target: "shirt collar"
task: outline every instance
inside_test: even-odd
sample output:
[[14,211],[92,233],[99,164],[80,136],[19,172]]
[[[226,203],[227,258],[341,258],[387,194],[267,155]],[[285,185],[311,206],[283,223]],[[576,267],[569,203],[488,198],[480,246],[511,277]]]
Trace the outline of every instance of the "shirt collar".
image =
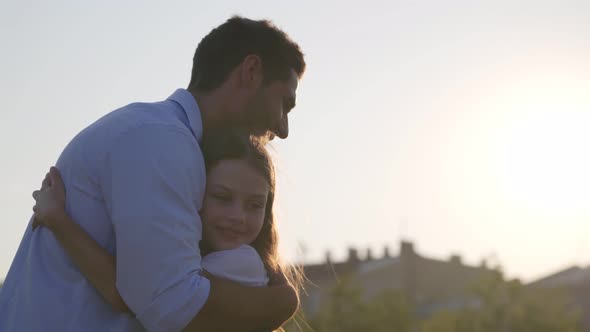
[[177,102],[181,107],[184,111],[188,119],[191,131],[199,143],[201,142],[203,133],[203,127],[200,109],[195,99],[192,94],[185,89],[179,88],[167,99]]

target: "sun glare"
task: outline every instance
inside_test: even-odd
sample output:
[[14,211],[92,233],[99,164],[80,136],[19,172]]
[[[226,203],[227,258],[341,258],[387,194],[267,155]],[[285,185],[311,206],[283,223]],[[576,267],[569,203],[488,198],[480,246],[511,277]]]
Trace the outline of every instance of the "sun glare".
[[535,89],[523,94],[516,93],[504,103],[506,117],[497,135],[496,166],[498,186],[511,205],[526,209],[538,215],[577,216],[590,211],[590,97],[582,90],[559,88]]

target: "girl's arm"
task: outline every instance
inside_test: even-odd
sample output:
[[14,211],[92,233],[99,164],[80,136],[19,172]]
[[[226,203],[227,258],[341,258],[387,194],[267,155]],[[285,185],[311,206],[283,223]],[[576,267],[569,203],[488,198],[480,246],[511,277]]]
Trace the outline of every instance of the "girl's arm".
[[115,257],[102,247],[80,226],[71,219],[65,211],[65,188],[58,170],[52,167],[49,174],[49,182],[39,191],[33,193],[36,203],[34,209],[35,215],[34,230],[40,225],[45,226],[52,231],[56,238],[81,272],[107,302],[117,311],[132,313],[121,297],[115,285],[116,278],[115,267]]
[[115,286],[116,279],[115,266],[115,257],[102,247],[92,238],[76,223],[65,213],[61,217],[63,220],[54,227],[50,229],[64,249],[77,266],[81,272],[107,302],[117,311],[131,313],[131,311],[123,300]]

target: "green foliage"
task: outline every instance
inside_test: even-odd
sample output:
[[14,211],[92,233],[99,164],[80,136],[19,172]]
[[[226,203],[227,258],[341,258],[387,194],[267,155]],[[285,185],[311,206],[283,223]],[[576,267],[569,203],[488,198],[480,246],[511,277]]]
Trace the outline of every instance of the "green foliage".
[[329,292],[327,301],[323,302],[319,312],[308,319],[299,319],[297,324],[292,323],[286,327],[286,331],[345,332],[367,331],[376,332],[386,331],[409,332],[580,332],[579,316],[575,308],[564,292],[559,290],[535,289],[527,288],[518,281],[505,281],[500,271],[482,280],[472,288],[472,299],[466,307],[454,310],[446,310],[440,311],[423,320],[415,319],[414,310],[406,301],[402,294],[393,290],[388,290],[370,299],[364,299],[362,289],[351,280],[341,282]]
[[474,306],[460,310],[439,312],[422,323],[421,332],[509,332],[574,332],[581,331],[579,324],[579,316],[575,308],[564,292],[556,289],[528,289],[517,280],[511,281],[504,281],[500,272],[481,281],[473,290],[476,302]]
[[400,293],[389,289],[368,301],[363,299],[361,288],[349,280],[344,280],[329,292],[329,299],[318,314],[298,326],[292,324],[287,327],[286,331],[315,331],[330,332],[334,331],[343,332],[373,331],[375,332],[408,331],[412,323],[412,310]]

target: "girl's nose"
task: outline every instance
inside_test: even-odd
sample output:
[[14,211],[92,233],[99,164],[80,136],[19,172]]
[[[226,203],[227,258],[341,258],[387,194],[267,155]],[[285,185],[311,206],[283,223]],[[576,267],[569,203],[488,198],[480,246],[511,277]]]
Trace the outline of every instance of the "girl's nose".
[[236,203],[232,204],[231,211],[229,218],[230,219],[232,223],[236,224],[240,224],[240,225],[245,223],[246,216],[246,212],[243,206],[244,205],[239,202],[234,202]]

